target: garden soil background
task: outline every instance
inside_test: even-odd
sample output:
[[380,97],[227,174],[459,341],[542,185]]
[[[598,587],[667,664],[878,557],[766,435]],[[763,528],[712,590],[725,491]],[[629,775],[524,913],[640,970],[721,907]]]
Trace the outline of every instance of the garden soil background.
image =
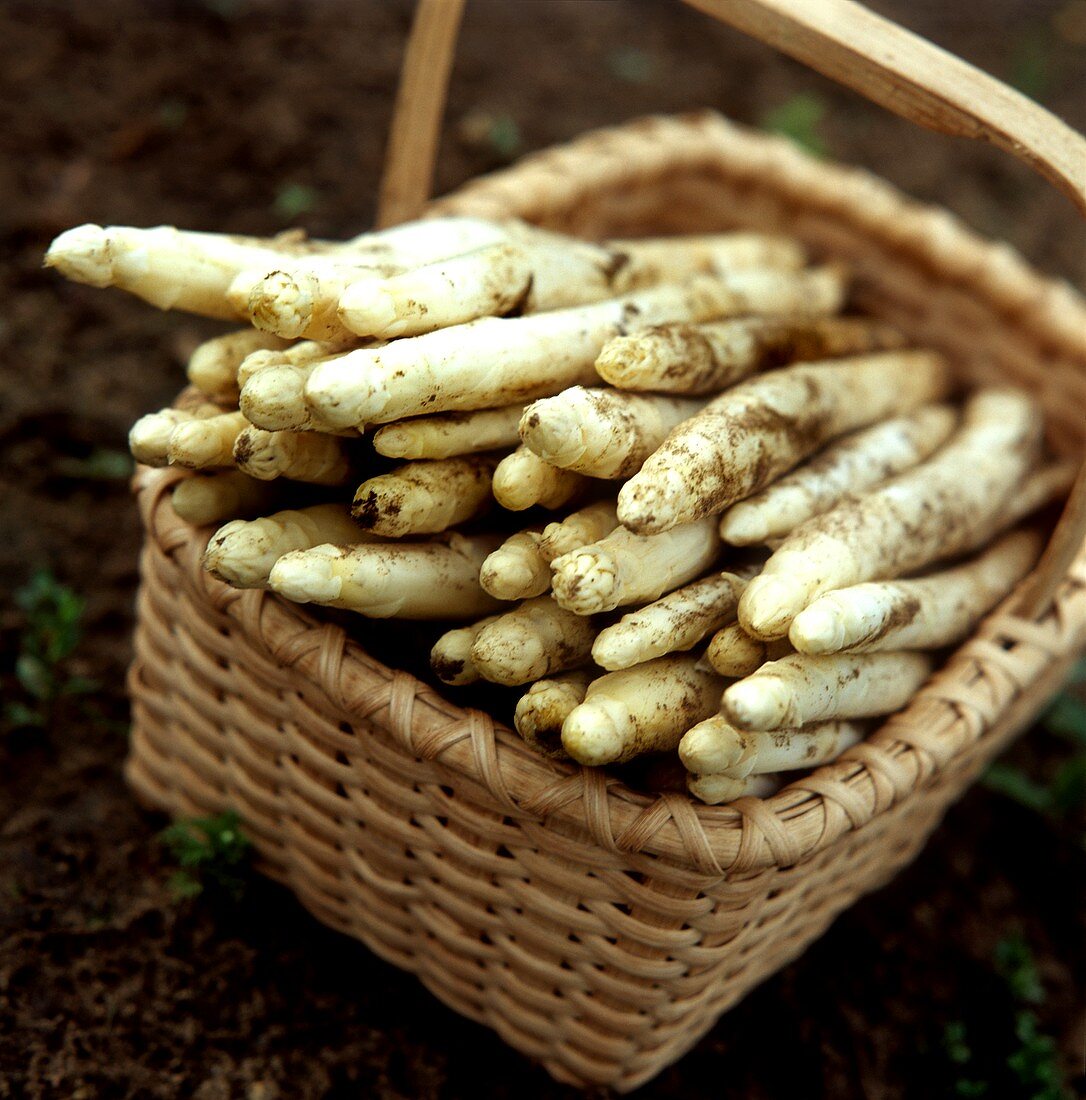
[[[78,222],[160,224],[262,235],[300,224],[315,236],[348,237],[369,226],[410,5],[376,0],[0,3],[0,558],[4,700],[21,698],[11,669],[26,623],[10,597],[42,565],[86,598],[85,635],[66,671],[96,679],[99,691],[60,703],[45,730],[7,728],[0,740],[0,1097],[298,1100],[351,1097],[574,1097],[488,1032],[443,1009],[418,983],[311,919],[284,889],[253,879],[237,904],[213,892],[179,903],[169,890],[170,861],[154,838],[165,819],[137,808],[121,780],[128,717],[123,680],[130,649],[140,530],[119,459],[129,424],[180,389],[186,353],[222,327],[188,316],[162,314],[133,298],[64,283],[39,267],[50,238]],[[906,1097],[954,1095],[964,1077],[989,1079],[988,1096],[1023,1096],[1004,1060],[1014,1047],[1012,1002],[992,960],[1000,941],[1019,935],[1033,947],[1045,996],[1033,1009],[1057,1042],[1067,1080],[1083,1087],[1083,923],[1086,860],[1079,835],[980,785],[954,808],[921,857],[890,886],[855,906],[808,952],[730,1011],[688,1057],[643,1090],[643,1097]],[[437,183],[442,192],[521,153],[644,113],[714,107],[745,123],[774,122],[824,146],[829,155],[873,168],[921,198],[946,203],[982,232],[1010,240],[1046,271],[1084,282],[1083,226],[1068,203],[997,151],[920,132],[707,18],[664,0],[471,0],[458,56]],[[882,0],[872,5],[1036,95],[1081,130],[1086,125],[1085,36],[1082,0],[981,0],[963,5]],[[1008,763],[1039,776],[1064,749],[1040,728],[1013,748]],[[974,1050],[969,1064],[953,1062],[944,1031],[961,1023]]]

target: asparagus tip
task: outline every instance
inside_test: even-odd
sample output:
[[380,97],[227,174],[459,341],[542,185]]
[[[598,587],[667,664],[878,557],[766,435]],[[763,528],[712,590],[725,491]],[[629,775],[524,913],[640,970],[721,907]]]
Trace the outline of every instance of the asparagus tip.
[[743,546],[764,544],[769,537],[769,530],[763,511],[743,502],[738,502],[721,516],[719,529],[722,540],[732,545]]
[[110,287],[113,277],[113,261],[110,235],[106,229],[94,224],[85,224],[66,231],[58,236],[51,244],[44,257],[44,266],[55,268],[67,278],[77,282],[101,288]]
[[739,619],[744,630],[753,637],[763,640],[771,640],[786,637],[791,622],[807,603],[807,593],[804,585],[795,578],[770,574],[762,574],[752,579],[739,604]]
[[622,734],[607,709],[596,702],[586,701],[569,713],[562,726],[562,745],[576,762],[589,766],[603,765],[615,761],[621,754],[624,746]]
[[251,288],[248,303],[248,314],[256,328],[288,338],[295,338],[301,335],[312,318],[316,294],[315,279],[310,273],[290,273],[282,270],[269,273]]
[[337,547],[323,546],[304,551],[293,551],[278,559],[269,576],[269,585],[273,590],[298,603],[316,602],[326,604],[339,599],[342,588],[342,579],[335,574],[334,561],[341,555]]
[[844,633],[838,618],[830,608],[814,604],[801,611],[792,622],[789,637],[796,649],[802,653],[815,654],[825,654],[834,652],[840,649],[844,642]]
[[558,399],[544,399],[527,408],[520,422],[519,431],[522,439],[529,448],[546,461],[559,467],[568,468],[579,460],[587,450],[584,429],[578,417],[576,408],[571,408]]

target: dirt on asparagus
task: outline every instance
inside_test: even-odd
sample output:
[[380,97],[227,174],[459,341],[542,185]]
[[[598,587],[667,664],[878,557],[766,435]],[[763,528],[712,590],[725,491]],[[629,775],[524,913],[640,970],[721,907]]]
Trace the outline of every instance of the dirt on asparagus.
[[[136,806],[120,777],[128,719],[122,679],[129,656],[140,534],[120,455],[129,423],[177,393],[186,354],[224,325],[159,312],[123,295],[71,285],[39,270],[50,237],[79,222],[157,224],[265,235],[299,224],[316,236],[347,237],[369,225],[410,5],[398,2],[295,4],[282,0],[99,0],[10,0],[0,8],[0,225],[4,260],[0,276],[0,574],[12,592],[42,565],[85,597],[84,638],[63,673],[96,680],[98,690],[60,700],[44,728],[5,729],[0,745],[0,1098],[119,1097],[272,1100],[356,1097],[574,1097],[487,1032],[444,1009],[413,980],[311,919],[285,890],[252,878],[238,903],[213,891],[178,903],[167,884],[172,866],[153,837],[165,820]],[[1020,933],[1035,954],[1044,996],[1034,1007],[1041,1029],[1055,1037],[1071,1085],[1083,1083],[1082,937],[1086,858],[1074,832],[980,786],[962,799],[916,864],[879,893],[853,906],[813,948],[729,1012],[691,1054],[643,1091],[644,1097],[951,1097],[965,1080],[989,1079],[989,1096],[1028,1096],[1006,1061],[1016,1049],[1014,1005],[992,962],[999,944]],[[978,145],[918,133],[737,34],[663,0],[556,0],[536,5],[471,0],[466,20],[437,182],[443,191],[522,152],[640,114],[713,106],[750,123],[775,110],[777,124],[823,144],[831,155],[870,166],[922,197],[946,202],[983,232],[1009,239],[1050,272],[1082,280],[1081,229],[1070,206],[1000,154]],[[995,0],[967,6],[880,0],[874,5],[1001,76],[1012,76],[1077,126],[1086,129],[1082,4],[1063,0]],[[11,671],[27,624],[6,593],[0,613],[5,704],[25,699]],[[391,655],[419,668],[417,629],[382,623],[364,628]],[[1062,751],[1050,735],[1036,730],[1011,753],[1010,763],[1042,772]],[[945,1037],[961,1024],[971,1057],[955,1061]],[[635,779],[670,765],[632,767]]]

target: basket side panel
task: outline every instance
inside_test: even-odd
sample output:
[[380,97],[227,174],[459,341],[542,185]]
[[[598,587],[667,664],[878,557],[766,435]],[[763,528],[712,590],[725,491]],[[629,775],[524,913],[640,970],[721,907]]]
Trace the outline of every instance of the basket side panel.
[[388,730],[365,720],[339,724],[315,707],[282,668],[251,644],[233,619],[199,598],[198,582],[176,558],[150,542],[143,553],[136,662],[131,674],[135,724],[127,777],[144,801],[178,816],[237,810],[266,873],[289,886],[315,916],[417,976],[444,1004],[495,1029],[512,1046],[542,1062],[560,1080],[630,1089],[643,1083],[697,1042],[728,1006],[803,951],[851,901],[882,884],[918,853],[929,833],[991,751],[986,743],[938,774],[928,787],[799,865],[712,878],[643,857],[609,854],[568,837],[557,843],[544,826],[513,820],[449,769],[408,756]]

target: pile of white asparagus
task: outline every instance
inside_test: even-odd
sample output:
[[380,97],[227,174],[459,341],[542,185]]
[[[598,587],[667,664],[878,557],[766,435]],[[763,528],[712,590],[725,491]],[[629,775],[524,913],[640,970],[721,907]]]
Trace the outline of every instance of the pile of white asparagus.
[[[959,641],[1035,564],[1043,535],[1021,521],[1068,490],[1071,466],[1042,459],[1042,413],[1028,394],[1000,387],[956,395],[953,374],[938,353],[908,348],[900,333],[867,317],[839,316],[847,295],[845,270],[812,265],[796,240],[750,233],[588,243],[519,223],[448,217],[425,220],[331,244],[290,235],[270,240],[156,229],[76,227],[53,242],[45,261],[76,282],[118,287],[159,306],[250,325],[202,344],[187,365],[191,386],[174,406],[141,418],[131,430],[131,451],[142,464],[194,469],[172,492],[176,514],[199,527],[228,521],[209,538],[205,567],[227,583],[373,616],[460,622],[433,644],[432,668],[444,683],[524,685],[514,722],[524,741],[545,755],[601,766],[678,748],[691,793],[710,804],[774,790],[782,774],[830,761],[865,734],[865,721],[901,709],[930,674],[936,652]],[[281,510],[283,481],[314,485],[304,506]],[[518,530],[508,514],[531,509],[534,522]]]

